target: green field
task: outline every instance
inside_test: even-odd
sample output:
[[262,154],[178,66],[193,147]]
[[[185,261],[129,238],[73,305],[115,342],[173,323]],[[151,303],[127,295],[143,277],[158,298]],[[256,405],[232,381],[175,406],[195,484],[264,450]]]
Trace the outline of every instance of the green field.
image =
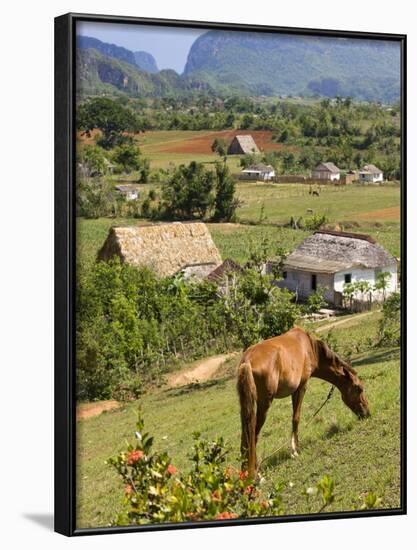
[[[291,399],[278,400],[273,403],[258,446],[260,457],[265,457],[283,443],[283,449],[264,464],[263,474],[269,483],[280,481],[283,485],[283,497],[287,514],[312,512],[301,492],[327,474],[334,478],[336,499],[328,509],[334,511],[349,510],[359,507],[364,496],[371,491],[382,497],[382,508],[395,508],[400,506],[400,392],[399,349],[370,349],[354,357],[354,365],[364,383],[372,412],[371,418],[359,422],[343,404],[337,391],[331,400],[313,421],[309,423],[310,417],[326,397],[330,385],[318,380],[311,380],[303,406],[302,420],[300,426],[300,455],[296,460],[290,457]],[[77,423],[77,526],[83,527],[108,525],[120,508],[123,496],[123,488],[115,472],[104,461],[124,447],[126,439],[132,441],[138,404],[142,407],[147,430],[154,434],[156,448],[168,450],[177,469],[184,469],[188,463],[187,455],[192,445],[192,432],[197,430],[210,439],[222,434],[231,449],[230,460],[237,465],[240,426],[237,397],[233,372],[238,359],[226,367],[224,377],[201,384],[172,389],[161,387],[116,411],[106,413]],[[339,344],[352,346],[362,338],[375,338],[378,314],[370,319],[350,320],[349,332],[342,326],[333,330]]]
[[[242,204],[237,213],[239,219],[246,224],[209,224],[210,231],[224,259],[229,256],[237,261],[247,261],[249,252],[266,237],[271,243],[271,252],[276,245],[291,251],[310,233],[303,230],[295,230],[278,226],[288,223],[290,218],[309,217],[308,209],[312,209],[314,214],[324,214],[330,222],[339,224],[348,231],[360,232],[370,234],[395,257],[400,257],[400,227],[399,216],[400,190],[398,185],[374,186],[322,186],[319,198],[309,195],[309,186],[301,184],[270,184],[239,182],[237,186],[237,192]],[[105,240],[109,228],[113,225],[130,225],[149,223],[145,220],[122,218],[102,218],[95,220],[78,219],[77,226],[78,251],[81,258],[88,262],[93,260],[98,250]],[[146,196],[150,189],[159,190],[159,185],[145,184],[140,186],[142,196]],[[262,225],[247,225],[247,223],[258,224],[261,219]]]

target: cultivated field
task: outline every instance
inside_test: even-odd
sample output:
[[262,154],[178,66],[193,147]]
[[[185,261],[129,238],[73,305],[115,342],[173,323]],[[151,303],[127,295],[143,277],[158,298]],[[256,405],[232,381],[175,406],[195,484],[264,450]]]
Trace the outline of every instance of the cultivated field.
[[[329,384],[318,380],[311,380],[303,406],[300,434],[301,455],[295,460],[290,457],[291,399],[278,400],[274,402],[261,436],[258,449],[261,458],[267,456],[279,446],[284,445],[281,451],[266,462],[263,471],[268,483],[280,482],[283,486],[283,497],[288,514],[313,512],[303,495],[304,488],[315,484],[325,473],[332,476],[336,484],[336,500],[328,509],[334,511],[358,508],[366,494],[371,491],[382,498],[382,508],[399,507],[400,466],[400,442],[399,435],[400,402],[399,349],[366,349],[354,357],[354,365],[365,385],[372,413],[372,418],[359,422],[343,404],[338,391],[313,421],[309,422],[312,414],[324,400],[329,390]],[[192,445],[192,431],[199,430],[205,438],[214,438],[221,434],[231,447],[230,460],[237,466],[238,449],[240,433],[238,404],[234,374],[239,356],[222,366],[222,374],[214,380],[175,388],[161,387],[119,409],[80,421],[77,425],[78,458],[77,467],[77,527],[105,526],[113,519],[120,508],[124,490],[115,472],[104,461],[123,447],[126,440],[132,441],[138,404],[143,408],[147,430],[154,434],[156,448],[168,450],[177,469],[184,469],[188,464],[187,455]],[[363,318],[351,319],[348,331],[346,326],[334,327],[333,332],[340,346],[359,347],[366,345],[366,338],[375,338],[379,313]]]

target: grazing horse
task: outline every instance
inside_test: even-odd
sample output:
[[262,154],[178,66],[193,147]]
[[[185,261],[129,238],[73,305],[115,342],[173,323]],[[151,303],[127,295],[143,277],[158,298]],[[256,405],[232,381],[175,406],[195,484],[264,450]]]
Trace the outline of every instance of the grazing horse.
[[244,352],[238,370],[238,378],[237,385],[240,401],[242,430],[241,449],[243,464],[243,469],[247,469],[251,478],[255,477],[257,468],[256,455],[256,444],[261,429],[266,419],[267,412],[274,398],[284,398],[292,395],[293,418],[291,444],[293,456],[298,455],[298,429],[301,407],[308,381],[312,376],[325,380],[339,389],[343,402],[360,418],[368,417],[370,413],[363,386],[353,368],[328,347],[324,341],[316,338],[297,326],[284,334],[261,342],[250,347]]

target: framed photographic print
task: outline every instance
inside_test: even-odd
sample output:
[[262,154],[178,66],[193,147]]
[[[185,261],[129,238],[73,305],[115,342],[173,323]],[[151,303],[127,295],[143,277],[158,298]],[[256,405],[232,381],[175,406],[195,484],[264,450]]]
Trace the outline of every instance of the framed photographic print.
[[406,37],[401,35],[69,14],[55,19],[56,152],[55,407],[55,530],[70,535],[402,514],[406,513],[405,416],[405,231]]

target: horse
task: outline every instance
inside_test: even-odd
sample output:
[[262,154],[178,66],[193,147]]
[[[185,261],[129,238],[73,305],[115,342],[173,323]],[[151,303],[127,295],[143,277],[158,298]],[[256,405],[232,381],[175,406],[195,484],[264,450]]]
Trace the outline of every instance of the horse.
[[256,478],[257,469],[256,446],[259,434],[265,422],[268,410],[273,400],[291,396],[293,408],[291,446],[293,458],[298,456],[298,428],[300,420],[302,402],[306,391],[308,381],[312,376],[326,381],[338,388],[344,403],[361,419],[370,416],[369,404],[365,395],[363,386],[354,369],[336,353],[331,350],[325,342],[315,337],[299,327],[295,327],[284,334],[265,340],[250,347],[244,352],[238,368],[237,387],[240,403],[241,427],[242,431],[241,440],[242,470],[246,470],[252,479]]

